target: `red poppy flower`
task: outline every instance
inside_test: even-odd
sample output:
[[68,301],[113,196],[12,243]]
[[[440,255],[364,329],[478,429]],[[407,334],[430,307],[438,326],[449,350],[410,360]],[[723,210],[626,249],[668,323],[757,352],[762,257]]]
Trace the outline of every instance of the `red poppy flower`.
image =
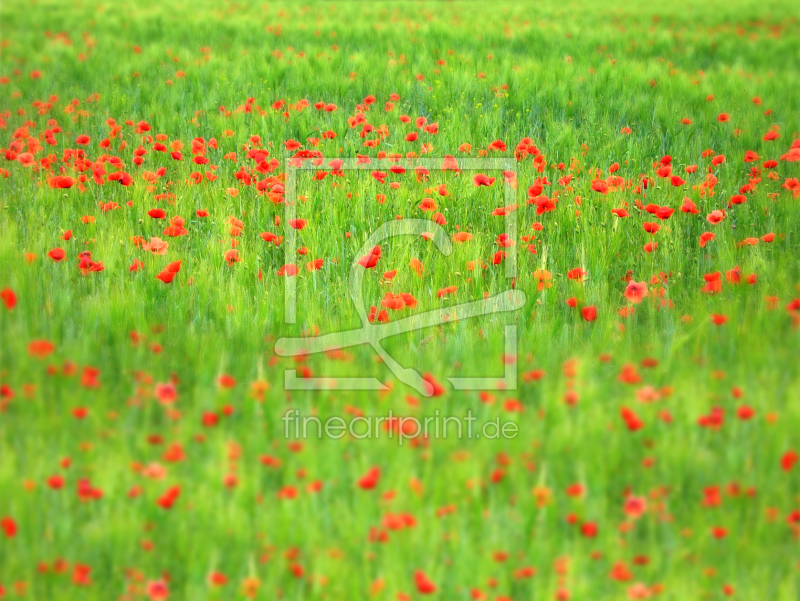
[[381,473],[379,467],[372,467],[357,483],[360,488],[364,490],[371,490],[375,488],[379,482]]
[[711,317],[712,322],[716,325],[721,325],[725,324],[728,320],[728,317],[724,315],[713,313]]
[[425,595],[434,593],[436,591],[436,587],[434,583],[421,571],[417,570],[414,575],[415,582],[418,592]]
[[17,297],[14,291],[9,288],[4,288],[0,293],[0,300],[2,300],[9,311],[13,310],[17,303]]
[[381,249],[380,245],[376,245],[369,254],[361,258],[357,263],[367,269],[371,269],[375,267],[381,255]]
[[60,248],[54,248],[47,253],[49,258],[56,262],[60,262],[65,258],[66,254],[64,250]]
[[647,286],[645,282],[640,282],[630,281],[627,286],[624,295],[627,300],[632,303],[637,304],[641,303],[643,299],[647,297]]
[[478,187],[485,186],[492,186],[496,179],[497,178],[487,176],[487,175],[478,173],[474,176],[472,181],[474,186]]
[[14,538],[17,532],[17,524],[12,518],[8,517],[3,517],[0,521],[0,529],[2,529],[4,533],[7,538]]

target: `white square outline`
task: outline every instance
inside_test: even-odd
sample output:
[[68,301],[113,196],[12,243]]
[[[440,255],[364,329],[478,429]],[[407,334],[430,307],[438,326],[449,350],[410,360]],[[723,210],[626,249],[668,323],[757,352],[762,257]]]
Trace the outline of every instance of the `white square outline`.
[[[297,172],[327,170],[324,164],[338,158],[334,157],[300,159],[286,158],[286,184],[284,196],[284,264],[297,263],[296,232],[294,228],[287,227],[290,221],[296,218],[297,190]],[[317,390],[329,388],[339,390],[390,390],[376,378],[327,378],[323,377],[297,378],[297,370],[284,370],[284,390]],[[407,173],[413,174],[416,167],[426,168],[430,172],[441,169],[445,157],[408,159],[377,159],[370,157],[368,164],[357,158],[340,159],[342,164],[337,171],[372,171],[397,165],[405,168]],[[517,390],[517,371],[516,362],[504,363],[504,377],[446,377],[455,390]],[[509,158],[456,158],[459,171],[484,171],[513,170],[514,165]],[[296,276],[284,277],[284,325],[296,324]],[[517,346],[517,325],[504,325],[504,355],[516,356]],[[504,230],[512,240],[516,240],[517,229],[516,208],[504,216]],[[517,273],[517,249],[504,259],[505,279],[515,278]],[[516,205],[516,188],[498,178],[504,188],[504,206]]]

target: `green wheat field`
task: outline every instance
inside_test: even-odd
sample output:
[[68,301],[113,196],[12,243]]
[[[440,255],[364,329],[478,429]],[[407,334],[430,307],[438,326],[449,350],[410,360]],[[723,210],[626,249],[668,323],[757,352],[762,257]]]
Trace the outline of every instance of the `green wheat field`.
[[[131,3],[8,0],[0,6],[0,600],[252,600],[399,601],[799,600],[800,575],[800,13],[789,0],[685,2],[265,2],[147,0]],[[441,435],[418,424],[472,420],[478,435]],[[334,347],[325,342],[350,329],[362,341],[395,327],[378,345]],[[374,242],[386,223],[422,229]],[[350,428],[334,436],[313,426],[333,420]],[[488,310],[493,299],[520,300],[505,311]],[[426,327],[402,327],[425,314],[437,319]],[[489,423],[510,435],[487,435]],[[295,338],[295,354],[280,345]]]

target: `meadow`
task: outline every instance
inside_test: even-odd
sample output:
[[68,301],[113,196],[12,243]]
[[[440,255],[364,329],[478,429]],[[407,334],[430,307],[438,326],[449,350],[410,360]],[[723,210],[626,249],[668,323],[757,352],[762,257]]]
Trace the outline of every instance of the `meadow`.
[[[712,2],[327,2],[255,3],[164,0],[126,3],[9,0],[0,5],[0,599],[163,600],[527,600],[720,599],[797,601],[800,590],[800,86],[800,23],[795,4],[784,0]],[[441,323],[383,339],[383,357],[367,344],[285,357],[281,338],[317,339],[365,326],[351,295],[353,273],[370,327],[385,327],[435,310]],[[418,432],[415,420],[446,417],[513,426],[514,436],[446,437]],[[359,422],[389,415],[370,435],[297,436],[290,426],[295,416]],[[515,295],[525,301],[516,309],[465,318],[465,304]],[[426,220],[422,233],[369,242],[379,227]],[[425,378],[417,389],[398,378],[385,357]],[[355,391],[331,378],[371,378],[381,389]],[[459,389],[450,378],[482,378],[480,389]]]

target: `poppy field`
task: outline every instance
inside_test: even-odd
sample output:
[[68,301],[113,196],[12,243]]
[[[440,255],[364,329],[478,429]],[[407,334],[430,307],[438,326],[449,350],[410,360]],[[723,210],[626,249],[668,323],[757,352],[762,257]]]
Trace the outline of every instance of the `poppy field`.
[[[633,2],[348,2],[264,3],[145,1],[129,4],[12,1],[0,4],[0,599],[163,600],[574,600],[799,599],[800,566],[800,24],[795,5],[784,0],[672,3]],[[460,423],[457,435],[437,428],[446,417]],[[349,426],[335,435],[318,427],[333,421]]]

